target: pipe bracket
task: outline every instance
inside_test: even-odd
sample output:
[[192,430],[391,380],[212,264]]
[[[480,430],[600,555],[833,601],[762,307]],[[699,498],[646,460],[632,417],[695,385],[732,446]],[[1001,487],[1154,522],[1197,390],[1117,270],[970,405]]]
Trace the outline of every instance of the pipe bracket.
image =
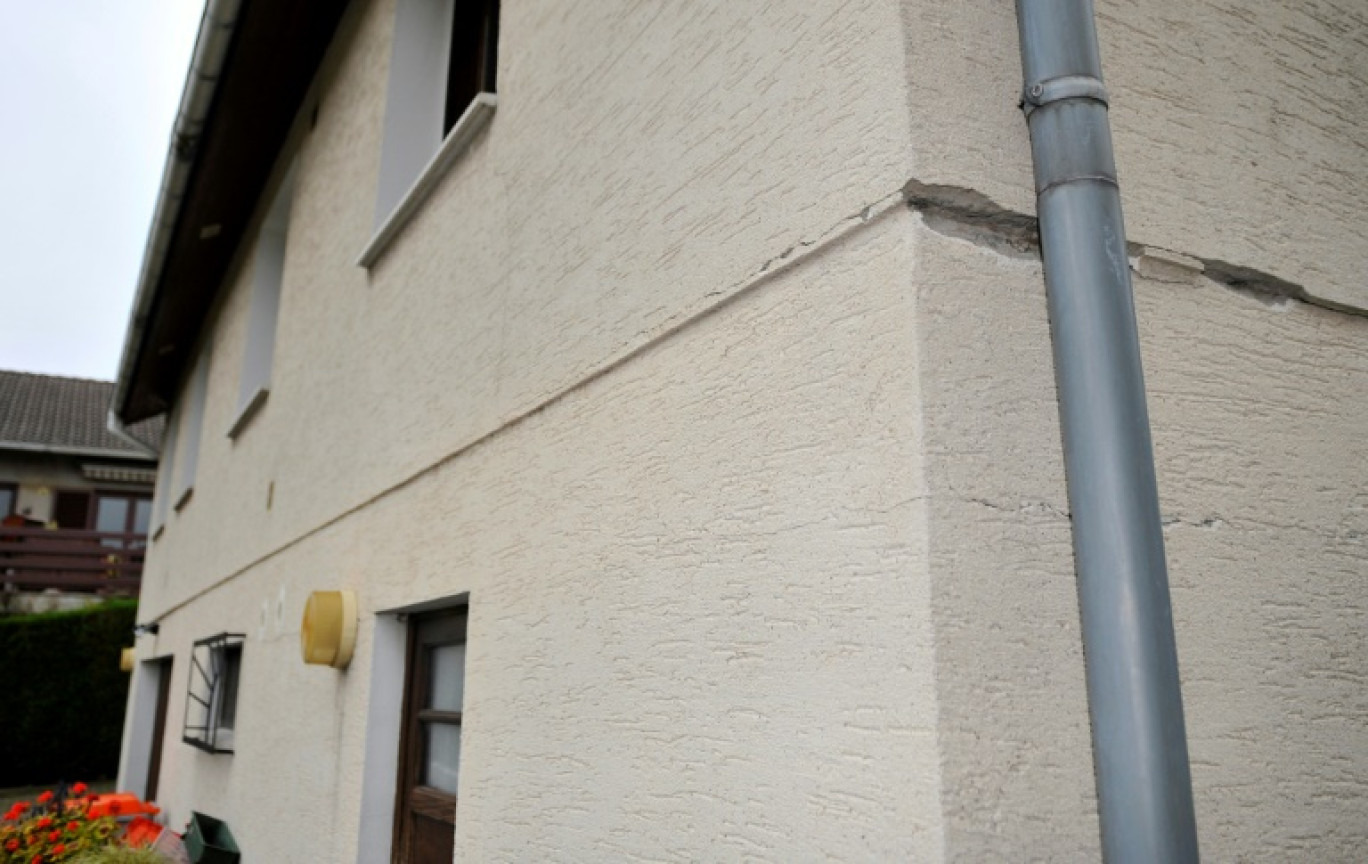
[[1026,86],[1023,90],[1020,107],[1028,117],[1036,109],[1054,102],[1071,99],[1086,99],[1098,102],[1105,106],[1109,106],[1109,95],[1102,81],[1095,77],[1080,75],[1068,75],[1034,82]]

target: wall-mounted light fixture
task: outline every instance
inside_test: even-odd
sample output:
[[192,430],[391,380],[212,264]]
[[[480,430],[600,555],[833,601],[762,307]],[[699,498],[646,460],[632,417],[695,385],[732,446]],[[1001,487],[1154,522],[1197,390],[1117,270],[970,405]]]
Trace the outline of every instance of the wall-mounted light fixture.
[[346,668],[353,655],[357,632],[357,605],[354,591],[317,591],[310,594],[305,606],[301,628],[301,651],[304,662],[308,664],[327,665],[340,669]]
[[136,649],[130,646],[121,649],[119,665],[120,670],[124,672],[130,672],[134,670]]
[[133,632],[135,637],[146,635],[155,635],[159,633],[159,624],[156,622],[151,622],[147,623],[134,625]]

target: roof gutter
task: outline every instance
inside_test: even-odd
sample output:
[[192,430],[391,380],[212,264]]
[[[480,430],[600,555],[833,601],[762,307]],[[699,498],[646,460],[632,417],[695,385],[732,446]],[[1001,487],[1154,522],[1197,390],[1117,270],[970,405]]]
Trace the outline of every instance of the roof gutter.
[[132,438],[121,419],[139,352],[157,293],[161,276],[206,121],[219,83],[219,78],[237,22],[242,0],[207,0],[201,20],[195,48],[172,133],[166,162],[131,313],[107,426],[111,432],[122,439]]
[[0,441],[0,450],[9,451],[119,459],[154,460],[158,457],[157,451],[138,439],[128,436],[128,443],[137,447],[140,452],[134,453],[106,448],[65,445],[37,444],[29,442]]
[[153,459],[159,458],[160,451],[152,446],[133,435],[126,425],[121,422],[114,410],[110,409],[107,415],[106,428],[111,434]]
[[1023,108],[1029,125],[1078,585],[1103,855],[1106,862],[1197,862],[1198,848],[1182,700],[1156,480],[1126,244],[1092,0],[1016,0],[1024,82]]

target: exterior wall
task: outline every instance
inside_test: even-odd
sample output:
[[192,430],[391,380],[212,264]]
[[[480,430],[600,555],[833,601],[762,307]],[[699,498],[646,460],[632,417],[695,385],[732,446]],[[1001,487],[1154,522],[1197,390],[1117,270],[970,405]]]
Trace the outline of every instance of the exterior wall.
[[[468,590],[471,616],[458,844],[464,860],[695,859],[702,849],[727,860],[764,848],[774,861],[849,855],[875,860],[934,860],[940,846],[929,595],[919,492],[915,371],[902,351],[913,328],[904,273],[911,264],[907,213],[899,211],[820,261],[785,274],[487,442],[275,555],[164,621],[155,648],[182,651],[193,638],[226,629],[247,629],[234,756],[210,756],[176,744],[167,750],[162,787],[174,821],[190,806],[229,817],[239,837],[283,860],[351,860],[356,841],[373,612]],[[298,614],[308,590],[338,585],[361,588],[363,626],[356,661],[346,674],[299,663]],[[263,785],[267,776],[289,776],[287,786]],[[179,728],[181,705],[172,704],[171,728]],[[184,693],[183,663],[172,690]]]
[[88,463],[103,465],[126,465],[139,468],[150,467],[145,460],[129,462],[105,456],[67,456],[54,454],[9,451],[0,453],[0,482],[17,484],[16,512],[36,520],[45,521],[51,518],[55,499],[55,492],[59,490],[101,490],[135,492],[151,492],[147,484],[89,480],[82,472],[81,465]]
[[[176,653],[168,733],[178,739],[191,641],[224,630],[247,632],[235,756],[210,756],[173,742],[164,751],[162,798],[175,822],[194,808],[227,818],[249,851],[284,860],[355,860],[376,612],[468,591],[471,607],[459,860],[1085,860],[1099,857],[1086,707],[1040,262],[968,227],[902,208],[907,181],[987,198],[1016,220],[1033,211],[1011,5],[985,3],[593,4],[566,18],[529,4],[505,4],[495,118],[370,273],[352,263],[371,235],[393,3],[379,0],[352,8],[317,85],[318,125],[297,135],[299,160],[269,401],[232,441],[251,269],[239,266],[215,315],[208,406],[194,498],[168,520],[144,575],[144,618],[160,617],[161,633],[138,640],[142,658]],[[1364,317],[1234,291],[1155,256],[1137,258],[1138,290],[1203,848],[1210,860],[1354,860],[1365,844],[1364,588]],[[1261,289],[1296,290],[1324,304],[1362,305],[1364,246],[1354,237],[1365,194],[1355,10],[1323,3],[1302,12],[1164,2],[1099,8],[1127,212],[1136,243],[1180,253],[1221,280],[1246,267]],[[357,659],[345,674],[299,663],[298,618],[309,590],[355,587],[363,605]],[[1297,69],[1316,69],[1323,110],[1302,91]]]
[[[1137,247],[1137,295],[1168,550],[1202,851],[1209,860],[1357,860],[1363,857],[1368,714],[1363,697],[1365,572],[1364,444],[1365,319],[1271,296],[1289,292],[1325,304],[1368,310],[1368,248],[1360,237],[1368,164],[1360,143],[1368,134],[1363,47],[1368,19],[1356,4],[1321,3],[1276,9],[1250,2],[1098,3],[1097,12],[1129,238]],[[990,236],[1033,208],[1028,138],[1016,104],[1021,83],[1012,6],[979,1],[953,4],[903,3],[916,183],[951,201],[976,200],[993,218],[939,228],[981,245],[923,230],[916,274],[926,437],[947,853],[956,860],[1097,859],[1099,852],[1075,592],[1043,288],[1038,259]],[[1242,276],[1253,294],[1225,288]]]
[[[144,618],[161,618],[160,634],[139,639],[140,656],[177,655],[160,796],[174,823],[192,808],[227,818],[248,851],[284,860],[353,860],[358,836],[374,612],[469,591],[471,622],[458,846],[463,860],[565,860],[769,856],[936,860],[941,846],[930,625],[919,485],[915,366],[909,365],[911,216],[899,206],[907,159],[901,53],[896,7],[885,2],[749,9],[595,4],[560,22],[533,7],[507,4],[501,29],[500,107],[492,122],[369,275],[352,263],[371,233],[392,3],[376,2],[351,10],[319,88],[318,124],[301,139],[270,398],[243,433],[229,441],[249,299],[249,268],[239,265],[215,317],[206,418],[193,499],[169,518],[145,575]],[[233,756],[210,756],[178,743],[191,641],[221,631],[247,632]],[[357,587],[363,608],[358,658],[346,673],[301,665],[297,621],[309,589]]]
[[[1365,503],[1360,465],[1368,464],[1368,410],[1358,396],[1368,385],[1368,320],[1291,301],[1269,304],[1176,269],[1135,281],[1169,560],[1202,852],[1212,861],[1357,860],[1365,845],[1363,781],[1368,777],[1368,715],[1362,671],[1368,663],[1368,644],[1363,636]],[[1092,859],[1099,857],[1079,629],[1042,278],[1037,259],[1011,256],[922,229],[916,276],[924,405],[947,845],[952,857],[968,860]]]
[[[1368,64],[1363,63],[1368,8],[1351,0],[1269,5],[1258,0],[1153,0],[1143,3],[1097,0],[1097,21],[1130,241],[1271,274],[1323,302],[1368,310],[1368,248],[1359,231],[1368,184],[1362,145],[1368,125]],[[1017,105],[1022,84],[1013,5],[990,0],[938,3],[904,0],[909,108],[917,181],[970,188],[1016,212],[1034,213],[1028,139]]]

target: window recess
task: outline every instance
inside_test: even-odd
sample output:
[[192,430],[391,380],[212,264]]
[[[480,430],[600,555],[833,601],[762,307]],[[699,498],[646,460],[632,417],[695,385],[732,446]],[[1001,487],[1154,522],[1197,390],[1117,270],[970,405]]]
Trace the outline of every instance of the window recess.
[[230,438],[237,438],[264,404],[269,393],[278,316],[285,263],[289,221],[296,169],[292,164],[276,193],[257,236],[254,253],[252,298],[249,310],[247,333],[239,382],[239,393],[236,416],[227,433]]
[[222,633],[194,642],[189,674],[183,735],[183,742],[211,753],[232,753],[241,662],[245,634]]
[[369,268],[427,198],[454,161],[490,119],[497,103],[496,90],[499,0],[400,0],[395,20],[375,217],[375,232],[357,262]]

